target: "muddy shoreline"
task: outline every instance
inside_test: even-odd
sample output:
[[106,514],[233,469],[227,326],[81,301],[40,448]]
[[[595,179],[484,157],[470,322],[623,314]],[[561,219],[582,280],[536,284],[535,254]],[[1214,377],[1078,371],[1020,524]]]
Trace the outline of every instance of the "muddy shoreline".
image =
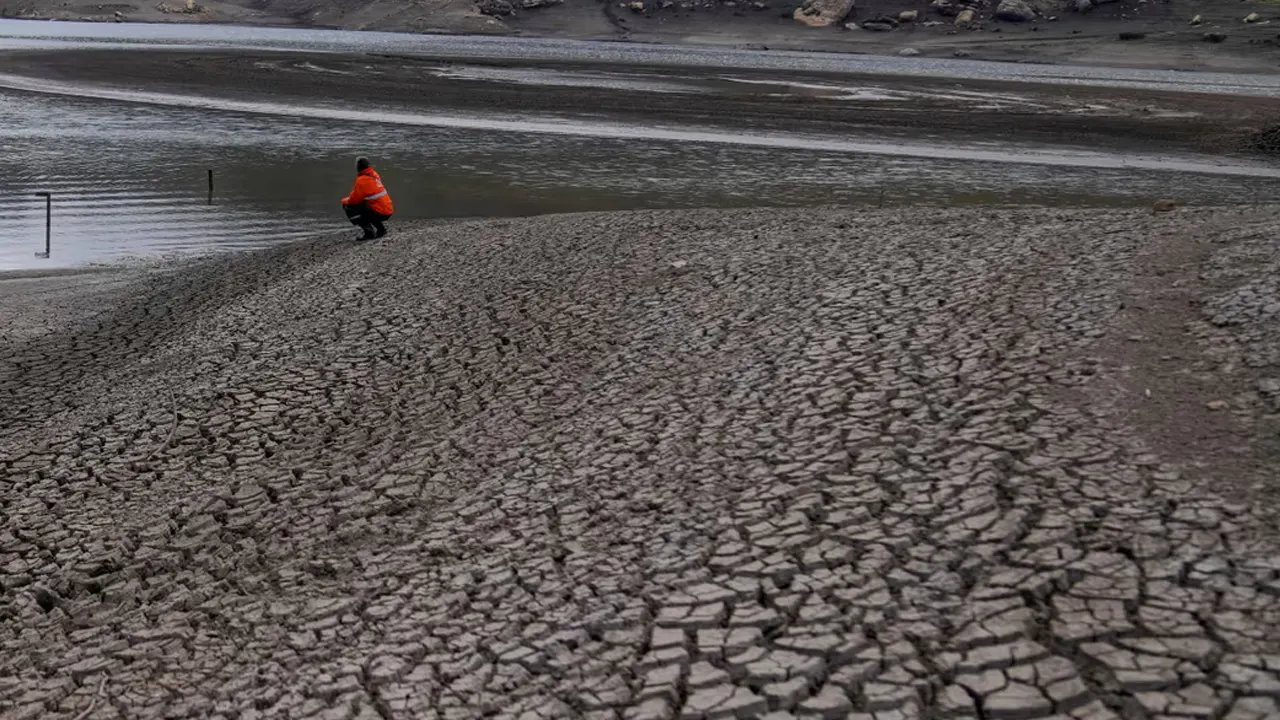
[[[810,132],[835,137],[869,133],[884,137],[932,137],[941,140],[1038,142],[1103,150],[1182,151],[1205,153],[1249,153],[1244,139],[1275,123],[1279,113],[1274,99],[1101,88],[1078,88],[1020,82],[937,80],[751,70],[704,74],[692,86],[696,92],[646,91],[623,87],[573,87],[458,76],[457,69],[480,73],[515,68],[533,71],[603,72],[641,85],[690,80],[688,73],[675,69],[534,62],[460,61],[392,55],[346,55],[329,53],[184,50],[7,51],[4,68],[15,75],[147,91],[273,102],[298,101],[408,110],[514,113],[607,117],[642,127],[667,124]],[[849,89],[880,88],[902,96],[864,100],[848,96]]]

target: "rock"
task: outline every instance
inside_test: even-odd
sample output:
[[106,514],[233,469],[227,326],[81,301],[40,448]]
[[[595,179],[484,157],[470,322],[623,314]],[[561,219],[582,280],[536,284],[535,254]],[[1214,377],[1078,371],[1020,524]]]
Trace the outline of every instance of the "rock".
[[885,32],[894,30],[898,28],[898,24],[895,19],[888,17],[881,17],[869,20],[861,22],[861,27],[865,30],[880,32]]
[[1074,9],[1081,14],[1086,14],[1092,11],[1095,6],[1092,0],[1075,0]]
[[124,18],[122,12],[116,11],[113,17],[115,22],[123,22]]
[[1002,0],[997,8],[994,16],[998,19],[1013,22],[1029,22],[1035,18],[1035,12],[1029,4],[1024,0]]
[[1201,15],[1197,14],[1189,21],[1190,25],[1196,26],[1200,25],[1203,21]]
[[63,607],[64,603],[62,599],[57,593],[53,592],[46,588],[39,585],[34,585],[32,591],[33,596],[40,608],[46,613],[50,612],[56,607]]
[[1261,19],[1261,17],[1257,12],[1251,13],[1243,19],[1243,22],[1250,24],[1258,23]]
[[1227,39],[1227,35],[1225,33],[1217,32],[1207,32],[1202,37],[1203,41],[1213,43],[1219,43],[1223,42]]
[[1152,207],[1153,214],[1160,212],[1169,212],[1177,208],[1179,204],[1176,200],[1170,199],[1161,199],[1154,202]]
[[909,47],[902,49],[898,51],[897,55],[903,57],[915,57],[920,55],[921,53],[918,49]]
[[854,0],[807,0],[794,11],[793,18],[802,23],[814,27],[824,27],[840,23],[853,11],[855,4]]
[[1140,40],[1146,37],[1146,34],[1142,32],[1130,31],[1120,32],[1118,37],[1120,41]]
[[477,5],[478,9],[482,14],[501,17],[513,14],[515,9],[510,0],[480,0]]
[[918,11],[914,10],[906,10],[899,13],[897,20],[902,24],[915,22],[918,19],[919,15]]
[[1224,410],[1229,407],[1227,401],[1218,400],[1214,400],[1216,401],[1211,401],[1206,404],[1206,407],[1211,410],[1216,411]]
[[943,16],[948,17],[955,17],[960,13],[961,9],[958,5],[950,0],[933,0],[930,6],[934,11]]
[[965,29],[971,28],[975,25],[976,19],[976,14],[974,10],[970,9],[966,9],[958,14],[954,22],[955,27]]
[[563,0],[521,0],[521,7],[525,9],[534,9],[554,6],[563,3]]
[[953,54],[954,57],[959,58],[967,58],[971,56],[971,54],[969,51],[961,50],[956,50]]

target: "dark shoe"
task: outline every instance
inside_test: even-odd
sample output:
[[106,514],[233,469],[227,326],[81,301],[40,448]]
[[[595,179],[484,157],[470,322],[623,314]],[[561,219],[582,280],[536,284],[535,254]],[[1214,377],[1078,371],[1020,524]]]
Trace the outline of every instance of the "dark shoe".
[[361,228],[364,234],[356,240],[360,241],[374,240],[377,236],[375,230],[371,225],[362,225]]
[[383,226],[378,228],[375,237],[377,238],[381,238],[387,235],[388,231],[385,226]]

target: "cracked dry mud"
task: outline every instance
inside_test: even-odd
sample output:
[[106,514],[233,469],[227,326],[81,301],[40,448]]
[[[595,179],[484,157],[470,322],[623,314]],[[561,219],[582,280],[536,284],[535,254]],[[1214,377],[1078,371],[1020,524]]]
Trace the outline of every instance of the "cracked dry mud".
[[1135,213],[931,210],[882,212],[637,213],[443,225],[401,231],[393,242],[361,246],[328,241],[214,260],[64,303],[65,326],[17,332],[0,344],[0,715],[6,718],[586,718],[595,719],[1226,718],[1280,718],[1280,548],[1263,527],[1274,507],[1226,502],[1204,468],[1183,473],[1146,449],[1143,432],[1086,402],[1070,404],[1107,363],[1089,353],[1109,332],[1139,254],[1161,244],[1269,238],[1280,224],[1275,210],[1198,211],[1158,217]]

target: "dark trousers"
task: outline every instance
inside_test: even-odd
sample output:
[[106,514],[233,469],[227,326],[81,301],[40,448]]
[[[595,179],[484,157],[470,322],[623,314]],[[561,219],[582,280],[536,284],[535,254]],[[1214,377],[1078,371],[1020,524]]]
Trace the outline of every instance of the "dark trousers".
[[386,229],[383,223],[391,217],[374,211],[362,203],[355,205],[343,205],[344,210],[351,223],[360,227],[369,235],[385,235]]

